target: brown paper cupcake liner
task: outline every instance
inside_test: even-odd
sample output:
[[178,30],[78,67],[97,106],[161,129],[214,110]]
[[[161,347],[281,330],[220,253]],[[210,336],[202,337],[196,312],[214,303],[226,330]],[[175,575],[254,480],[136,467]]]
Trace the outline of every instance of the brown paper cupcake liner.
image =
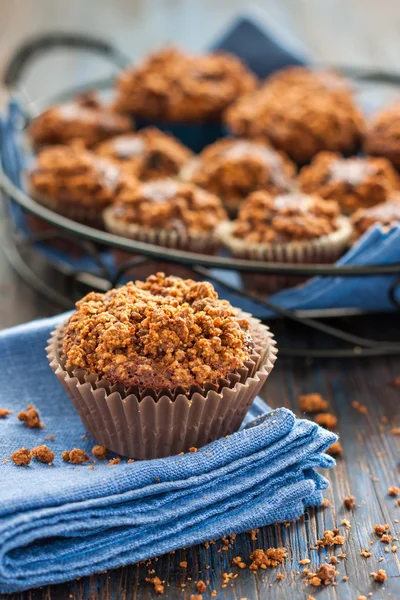
[[277,353],[275,340],[267,327],[245,313],[239,314],[250,319],[255,345],[255,351],[242,369],[220,380],[216,386],[194,387],[187,391],[177,389],[174,394],[169,390],[162,390],[157,393],[151,390],[124,389],[84,370],[67,368],[61,350],[65,322],[53,331],[46,350],[50,366],[69,395],[87,430],[98,443],[121,455],[137,459],[151,459],[186,452],[192,447],[200,447],[214,440],[237,431],[247,411],[273,368]]
[[[106,229],[115,234],[126,238],[159,246],[205,254],[216,254],[221,246],[219,238],[215,233],[207,234],[201,234],[190,232],[180,232],[176,230],[162,230],[147,228],[134,224],[123,223],[114,217],[112,206],[104,211],[104,220]],[[127,272],[137,279],[144,279],[148,276],[158,271],[162,271],[167,275],[172,275],[184,278],[196,279],[197,277],[189,267],[160,261],[152,261],[144,265],[137,266]],[[124,265],[123,264],[138,255],[120,251],[114,252],[118,268]]]
[[[234,257],[271,263],[300,264],[331,264],[340,258],[349,246],[351,241],[353,231],[351,222],[347,217],[342,216],[338,217],[339,226],[338,230],[327,235],[311,240],[274,244],[248,243],[232,234],[234,222],[221,223],[217,231],[223,245],[228,248]],[[285,288],[300,284],[309,278],[290,275],[267,275],[241,273],[242,279],[247,289],[261,295],[271,294]]]

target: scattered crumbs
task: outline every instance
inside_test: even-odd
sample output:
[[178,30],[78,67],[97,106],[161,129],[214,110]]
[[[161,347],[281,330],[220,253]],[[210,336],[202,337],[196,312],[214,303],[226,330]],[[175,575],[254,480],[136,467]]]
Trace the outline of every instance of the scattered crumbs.
[[301,565],[307,565],[311,563],[310,559],[306,558],[299,561],[300,566]]
[[396,428],[391,429],[390,433],[394,435],[400,435],[400,427],[396,427]]
[[194,447],[190,447],[192,448],[189,448],[189,452],[190,452],[194,453],[198,451],[198,448]]
[[333,565],[326,563],[322,563],[319,568],[316,574],[316,578],[320,580],[324,585],[329,585],[335,578],[338,573]]
[[41,445],[33,448],[31,452],[32,457],[33,457],[40,462],[45,464],[52,465],[55,455],[46,445]]
[[320,578],[316,576],[313,576],[310,580],[310,584],[315,587],[317,587],[321,586],[322,582]]
[[29,449],[25,448],[21,448],[21,449],[15,451],[10,457],[13,462],[18,466],[26,466],[30,464],[31,458],[31,453]]
[[87,436],[88,435],[84,434],[82,436],[81,434],[81,439],[86,440],[87,440]]
[[399,495],[400,493],[400,488],[396,486],[390,486],[388,489],[388,494],[395,497]]
[[367,600],[367,597],[365,595],[361,595],[357,597],[357,600]]
[[251,536],[251,540],[254,541],[258,540],[257,539],[257,535],[259,531],[259,529],[257,528],[255,529],[251,529],[249,532]]
[[108,449],[101,445],[95,445],[92,449],[92,453],[95,458],[99,460],[107,460],[109,455]]
[[120,457],[116,457],[111,459],[110,459],[108,463],[108,466],[113,466],[117,465],[121,462],[121,458]]
[[281,573],[280,572],[277,576],[277,580],[280,581],[284,579],[284,575]]
[[345,575],[344,577],[343,575],[343,581],[347,582],[349,579],[349,577]]
[[52,434],[48,434],[50,435],[45,436],[45,440],[47,440],[54,441],[55,440],[55,436]]
[[324,535],[322,539],[316,541],[317,546],[322,547],[336,545],[343,545],[344,541],[344,536],[340,535],[339,530],[336,529],[332,530],[328,530],[324,531]]
[[351,524],[349,520],[345,519],[342,519],[341,524],[347,527],[347,528],[351,528]]
[[357,401],[353,401],[352,403],[352,407],[356,409],[360,414],[366,414],[368,411],[367,407],[359,402]]
[[197,592],[202,593],[206,592],[207,587],[204,581],[200,580],[196,583],[196,586]]
[[371,575],[374,579],[374,581],[379,582],[383,582],[385,581],[387,577],[386,572],[384,569],[380,569],[375,573],[371,573]]
[[252,552],[250,555],[251,564],[249,565],[249,569],[255,571],[259,569],[259,568],[264,569],[268,567],[275,567],[284,562],[287,557],[287,550],[283,546],[278,548],[270,548],[265,551],[261,549],[258,549]]
[[400,387],[400,376],[396,376],[394,379],[389,382],[389,383],[392,387],[396,388]]
[[7,409],[3,408],[0,408],[0,417],[1,419],[5,418],[11,414],[11,411]]
[[299,407],[301,411],[309,413],[315,413],[322,412],[327,410],[329,406],[327,401],[318,393],[312,393],[308,394],[302,395],[298,398]]
[[361,552],[361,556],[366,557],[364,558],[368,558],[372,556],[371,552],[367,549],[363,549]]
[[164,590],[164,585],[163,585],[161,580],[159,577],[155,576],[156,577],[149,578],[145,578],[145,581],[152,584],[154,586],[154,590],[157,595],[163,594]]
[[393,553],[396,553],[397,551],[397,546],[395,545],[393,545],[391,549]]
[[388,524],[375,524],[373,528],[374,532],[378,535],[381,536],[390,529]]
[[400,506],[400,499],[398,499],[397,502],[398,506]]
[[17,417],[20,421],[24,422],[25,426],[29,428],[42,428],[43,424],[40,420],[39,412],[31,405],[28,405],[26,411],[22,411],[18,413]]
[[344,505],[347,509],[351,510],[353,509],[355,505],[356,499],[354,495],[349,495],[344,498]]
[[246,568],[247,564],[243,561],[241,556],[237,556],[234,558],[233,559],[232,563],[242,569]]
[[307,600],[314,600],[316,599],[312,596],[308,596]]
[[190,599],[191,600],[203,600],[203,596],[200,594],[191,594]]
[[383,534],[381,537],[380,541],[383,543],[391,543],[392,541],[392,536],[389,534]]
[[212,597],[216,597],[217,596],[217,592],[216,590],[212,590],[211,595]]
[[320,506],[320,507],[325,508],[330,506],[330,501],[326,498],[324,498],[321,503]]
[[3,460],[4,465],[5,464],[7,463],[7,459],[5,457]]
[[370,477],[373,482],[378,482],[381,480],[375,476],[372,476]]
[[88,462],[90,459],[86,452],[80,449],[76,448],[72,449],[74,450],[68,451],[63,451],[62,453],[62,457],[63,461],[68,462],[72,464],[81,464],[84,462]]
[[384,550],[386,553],[389,553],[389,548],[387,547],[385,547]]
[[338,560],[336,556],[331,556],[330,560],[331,564],[337,564]]
[[96,468],[92,465],[90,465],[87,467],[91,470],[94,470]]
[[315,415],[315,422],[321,426],[328,429],[333,430],[336,426],[338,421],[336,416],[331,413],[319,413]]
[[187,568],[187,561],[181,561],[179,564],[180,567],[183,568]]
[[343,448],[340,442],[339,441],[335,441],[326,451],[327,453],[333,456],[338,456],[342,454],[343,452]]
[[132,458],[128,459],[127,463],[130,464],[136,461],[133,460],[135,459],[130,459]]

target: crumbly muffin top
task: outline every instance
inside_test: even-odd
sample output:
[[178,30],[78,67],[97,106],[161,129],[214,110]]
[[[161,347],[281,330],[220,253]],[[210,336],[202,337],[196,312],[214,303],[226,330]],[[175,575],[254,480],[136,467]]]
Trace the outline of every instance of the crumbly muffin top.
[[400,194],[396,194],[389,200],[385,202],[366,209],[359,209],[352,217],[353,224],[356,237],[360,237],[364,233],[373,225],[377,223],[380,223],[385,226],[390,227],[396,223],[400,224]]
[[49,198],[54,198],[62,202],[90,207],[97,206],[101,209],[110,204],[122,188],[137,183],[132,179],[130,179],[122,174],[118,166],[107,160],[99,157],[85,149],[71,145],[65,146],[49,146],[39,152],[27,174],[28,183],[32,192]]
[[225,108],[243,94],[256,88],[256,79],[240,60],[232,55],[220,52],[196,56],[190,55],[173,48],[166,48],[151,55],[138,66],[123,73],[117,85],[117,97],[115,106],[118,111],[132,113],[143,118],[177,122],[181,121],[194,122],[201,120],[218,120]]
[[138,132],[115,137],[99,145],[96,150],[97,154],[116,161],[126,172],[144,181],[177,175],[185,163],[193,156],[192,152],[172,136],[152,127],[148,127]]
[[188,170],[188,179],[194,183],[220,196],[227,206],[236,205],[250,193],[258,189],[265,189],[274,194],[290,191],[293,186],[293,179],[295,172],[295,166],[284,154],[278,152],[262,143],[249,140],[222,139],[205,148],[197,159],[183,168],[183,175]]
[[73,101],[51,107],[33,120],[29,126],[29,133],[33,143],[37,146],[69,143],[79,141],[87,148],[91,148],[100,142],[113,136],[131,131],[133,127],[131,119],[115,112],[103,105],[93,92],[88,92],[79,96]]
[[132,223],[155,229],[175,229],[179,231],[205,233],[212,232],[221,221],[225,220],[227,216],[220,199],[216,196],[191,184],[183,183],[170,179],[165,179],[144,183],[132,188],[127,188],[121,192],[112,208],[113,217],[127,223]]
[[237,311],[228,302],[220,299],[210,283],[186,280],[157,273],[143,282],[138,281],[110,291],[104,294],[92,292],[79,301],[66,327],[63,342],[63,351],[67,358],[67,366],[83,368],[108,380],[129,387],[160,389],[174,389],[181,387],[187,390],[193,385],[215,384],[220,379],[241,368],[248,359],[252,349],[249,320],[237,317]]
[[304,166],[299,175],[298,181],[302,190],[308,193],[315,193],[324,198],[333,198],[339,202],[343,211],[349,213],[361,207],[366,207],[383,202],[399,187],[399,177],[389,161],[383,158],[358,157],[344,158],[337,153],[322,152],[317,155],[309,166]]
[[319,197],[298,193],[273,196],[264,191],[258,191],[251,194],[241,206],[233,231],[233,235],[243,239],[250,243],[283,243],[321,237],[330,234],[338,229],[337,219],[340,213],[339,206],[335,201],[324,200]]
[[400,99],[387,107],[375,115],[372,119],[367,128],[364,148],[367,153],[373,155],[381,155],[387,157],[398,169],[400,166]]
[[315,90],[330,91],[338,94],[342,93],[346,95],[351,94],[349,82],[339,73],[331,69],[318,68],[314,69],[310,69],[306,67],[295,66],[284,68],[270,75],[267,80],[268,83],[272,83],[282,89],[286,86],[290,87],[295,86],[305,88],[309,90]]
[[265,139],[275,147],[287,153],[295,162],[302,164],[309,161],[314,155],[323,150],[337,151],[347,153],[353,152],[360,144],[364,125],[363,117],[355,105],[349,91],[344,87],[321,84],[321,79],[315,76],[305,77],[307,81],[299,84],[296,77],[289,77],[278,74],[267,80],[262,88],[241,98],[227,110],[226,117],[227,124],[234,133],[246,137],[260,137]]

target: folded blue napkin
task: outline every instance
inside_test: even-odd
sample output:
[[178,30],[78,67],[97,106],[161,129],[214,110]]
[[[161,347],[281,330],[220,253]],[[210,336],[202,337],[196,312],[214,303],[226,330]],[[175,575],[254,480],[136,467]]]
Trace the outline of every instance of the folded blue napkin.
[[[338,438],[310,421],[298,419],[285,407],[274,411],[257,399],[246,418],[247,426],[239,432],[203,447],[198,452],[161,459],[129,463],[124,459],[114,467],[98,461],[92,470],[86,465],[75,466],[62,461],[60,452],[78,447],[90,454],[94,441],[88,436],[70,400],[48,365],[44,349],[50,332],[66,315],[53,318],[33,322],[0,333],[0,355],[3,359],[0,374],[0,406],[13,410],[13,414],[0,421],[0,592],[14,592],[42,585],[55,583],[145,559],[179,548],[276,522],[294,520],[303,513],[304,507],[321,504],[321,492],[329,482],[314,469],[332,467],[336,462],[323,451]],[[24,447],[31,448],[44,443],[56,453],[53,467],[33,461],[28,467],[18,467],[8,459],[14,450]],[[15,417],[27,405],[35,404],[45,425],[43,429],[29,429]],[[54,434],[54,442],[45,438]]]

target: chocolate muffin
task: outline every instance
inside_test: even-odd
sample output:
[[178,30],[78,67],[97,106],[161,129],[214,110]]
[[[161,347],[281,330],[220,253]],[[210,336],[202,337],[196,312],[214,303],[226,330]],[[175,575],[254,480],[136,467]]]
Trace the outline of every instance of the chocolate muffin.
[[239,136],[253,138],[263,138],[276,148],[283,151],[298,164],[306,163],[322,150],[337,151],[346,154],[354,154],[361,142],[364,125],[363,117],[355,105],[353,99],[342,78],[327,71],[313,71],[298,68],[273,75],[260,89],[241,98],[226,111],[226,122],[231,132]]
[[115,203],[106,210],[104,216],[106,227],[113,233],[136,240],[148,242],[167,247],[210,253],[215,252],[219,245],[215,230],[220,222],[226,220],[227,216],[220,199],[216,196],[192,184],[179,182],[171,179],[166,179],[144,183],[121,191],[117,198]]
[[92,292],[77,303],[75,313],[54,332],[47,350],[51,366],[69,393],[88,430],[99,443],[121,454],[138,458],[151,458],[186,451],[192,446],[197,447],[236,430],[259,389],[271,370],[275,359],[274,343],[267,328],[258,321],[232,307],[227,301],[221,300],[211,284],[172,277],[159,273],[142,282],[131,283],[103,294]]
[[115,137],[99,145],[95,151],[99,155],[114,161],[127,173],[143,181],[176,176],[185,163],[193,156],[192,152],[172,136],[168,135],[153,127],[149,127],[138,132]]
[[400,100],[394,103],[377,114],[373,118],[368,125],[365,138],[364,148],[366,153],[370,155],[385,157],[398,169],[400,169]]
[[393,196],[387,201],[369,208],[364,209],[360,209],[352,216],[352,220],[354,229],[354,237],[357,238],[361,237],[369,228],[376,224],[381,224],[385,229],[389,229],[396,224],[400,225],[400,195],[398,194]]
[[71,145],[64,146],[50,146],[40,151],[25,174],[26,182],[29,192],[35,200],[61,215],[83,223],[102,228],[103,224],[102,211],[113,202],[118,193],[125,187],[136,185],[136,181],[124,175],[116,165],[109,161],[99,157],[85,149]]
[[349,214],[360,208],[366,208],[385,201],[399,186],[399,177],[389,161],[383,158],[354,157],[346,158],[338,154],[327,152],[322,152],[315,157],[310,165],[303,167],[299,175],[298,182],[301,189],[307,193],[315,193],[324,198],[334,198],[340,205],[343,212]]
[[124,72],[117,83],[117,95],[115,107],[119,112],[133,114],[150,121],[187,122],[199,122],[220,121],[224,110],[241,95],[255,89],[257,84],[255,77],[238,58],[226,53],[218,52],[196,56],[188,54],[174,48],[166,48],[150,55],[139,65]]
[[87,93],[79,96],[73,101],[51,107],[30,122],[28,132],[34,146],[39,147],[47,145],[64,144],[79,141],[87,148],[91,148],[97,144],[111,137],[129,132],[133,129],[133,121],[128,117],[118,114],[102,104],[94,93]]
[[[336,201],[323,199],[315,195],[296,193],[274,196],[264,190],[251,193],[240,208],[236,221],[221,224],[218,230],[222,242],[232,253],[235,257],[268,262],[293,263],[332,263],[339,258],[348,245],[352,234],[351,222],[340,213],[340,207]],[[298,283],[303,280],[291,277],[262,275],[249,275],[243,274],[246,288],[264,294]]]
[[264,189],[272,194],[286,193],[294,188],[295,165],[282,153],[275,150],[264,143],[248,140],[230,139],[226,138],[218,141],[204,149],[200,155],[185,165],[180,173],[182,178],[204,188],[220,197],[229,213],[235,215],[243,199],[252,192],[260,189]]

